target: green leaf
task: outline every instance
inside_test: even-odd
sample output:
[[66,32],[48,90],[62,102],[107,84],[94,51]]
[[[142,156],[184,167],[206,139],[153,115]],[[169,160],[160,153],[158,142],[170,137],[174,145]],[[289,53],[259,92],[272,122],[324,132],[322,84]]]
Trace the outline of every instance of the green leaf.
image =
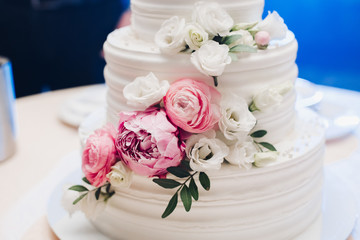
[[83,180],[83,181],[88,184],[91,185],[91,184],[87,178],[85,177],[81,179]]
[[99,200],[99,198],[101,191],[101,187],[97,189],[95,193],[96,200]]
[[189,189],[191,194],[194,199],[195,200],[197,201],[199,197],[198,188],[193,178],[191,178],[189,185]]
[[192,203],[192,201],[191,194],[189,189],[185,184],[180,192],[180,196],[183,203],[184,207],[187,212],[190,211]]
[[242,36],[241,34],[237,34],[235,35],[227,36],[222,39],[222,43],[227,45],[231,45],[232,44],[243,37]]
[[192,171],[191,167],[190,166],[190,162],[186,160],[182,160],[184,161],[181,161],[180,166],[182,168],[189,172]]
[[166,169],[168,170],[167,171],[172,174],[180,178],[184,178],[190,176],[190,173],[189,172],[185,170],[180,167],[170,167]]
[[203,188],[208,191],[210,190],[210,180],[206,173],[202,172],[200,172],[199,177],[200,182]]
[[111,184],[108,184],[106,187],[106,192],[109,193],[110,193],[110,190]]
[[266,142],[260,142],[259,144],[264,147],[271,151],[277,151],[275,147],[271,144]]
[[240,44],[235,46],[231,48],[230,48],[229,52],[237,52],[235,53],[242,52],[246,52],[253,53],[257,52],[257,49],[253,47],[246,45]]
[[176,192],[169,202],[163,214],[162,213],[162,218],[165,218],[171,214],[175,209],[177,205],[178,199],[178,192]]
[[230,30],[232,31],[247,30],[249,30],[256,26],[258,23],[259,22],[255,22],[253,23],[239,23],[233,26],[234,27]]
[[87,188],[81,185],[75,185],[71,187],[70,186],[69,190],[77,191],[78,192],[82,192],[89,191]]
[[157,183],[160,186],[164,188],[169,189],[175,188],[181,185],[182,184],[172,179],[153,179],[153,182]]
[[267,131],[265,130],[259,130],[257,131],[256,131],[250,135],[252,138],[259,138],[264,137],[267,133]]
[[85,193],[79,196],[73,203],[73,205],[75,205],[81,200],[88,194],[88,193],[89,192]]

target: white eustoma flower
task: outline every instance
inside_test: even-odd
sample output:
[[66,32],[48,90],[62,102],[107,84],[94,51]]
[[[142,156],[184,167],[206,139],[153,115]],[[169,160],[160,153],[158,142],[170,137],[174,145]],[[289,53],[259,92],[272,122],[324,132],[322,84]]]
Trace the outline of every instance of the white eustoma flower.
[[256,124],[256,119],[253,115],[249,110],[247,102],[242,98],[234,96],[228,92],[224,97],[221,103],[221,111],[222,115],[219,121],[219,127],[221,131],[226,139],[231,141],[235,140],[240,141],[244,141],[247,137]]
[[165,80],[161,81],[151,72],[146,76],[138,77],[133,81],[126,85],[123,91],[124,96],[127,100],[127,104],[139,110],[144,110],[147,108],[160,102],[163,97],[164,97],[170,86],[169,82]]
[[229,149],[225,143],[220,140],[216,138],[216,134],[214,130],[211,130],[205,133],[196,135],[192,135],[186,142],[186,152],[187,156],[190,160],[190,166],[192,170],[205,172],[211,170],[218,170],[220,169],[225,157],[229,154]]
[[76,200],[80,195],[80,193],[76,191],[70,190],[68,189],[72,186],[70,185],[68,185],[63,187],[63,194],[62,196],[61,203],[64,209],[68,212],[70,216],[77,211],[81,210],[80,209],[80,204],[73,204],[74,200]]
[[277,39],[281,39],[285,38],[287,33],[288,29],[282,17],[275,11],[272,14],[269,10],[268,16],[256,26],[256,29],[260,31],[265,31],[269,33],[271,37],[272,40]]
[[184,18],[180,18],[177,16],[173,16],[173,17],[163,22],[163,23],[159,31],[156,33],[155,38],[155,42],[156,44],[160,49],[163,53],[171,55],[178,53],[186,48],[184,29],[185,27],[185,20]]
[[291,81],[287,81],[287,82],[274,86],[271,87],[257,94],[253,99],[253,101],[249,109],[263,111],[267,111],[279,105],[280,105],[283,100],[285,95],[293,89],[293,85]]
[[268,152],[261,152],[255,153],[254,158],[254,165],[257,167],[264,167],[271,163],[275,162],[278,158],[279,154],[279,152],[274,151],[270,151]]
[[111,167],[111,172],[107,174],[108,179],[112,186],[117,187],[129,187],[132,181],[133,173],[127,166],[120,161],[121,162],[117,162],[114,166]]
[[206,43],[202,45],[200,49],[192,53],[191,57],[191,61],[200,72],[206,75],[213,76],[220,76],[224,72],[226,65],[231,64],[231,58],[228,53],[230,48],[226,45],[222,45],[212,40],[206,41]]
[[185,41],[191,50],[198,50],[204,43],[208,41],[209,37],[207,32],[197,23],[189,23],[191,24],[187,24],[185,28]]
[[258,152],[251,138],[250,138],[245,141],[241,142],[241,141],[236,142],[234,145],[230,146],[230,150],[229,154],[226,158],[226,159],[230,164],[238,166],[241,168],[249,169],[251,168],[253,163],[254,163],[254,154]]
[[230,45],[229,46],[230,48],[239,44],[250,46],[254,46],[255,42],[254,38],[253,37],[249,31],[245,30],[237,30],[239,31],[234,31],[229,34],[228,35],[228,36],[237,35],[241,35],[242,37]]
[[193,22],[197,22],[209,33],[211,38],[217,35],[223,36],[229,33],[230,29],[234,26],[234,22],[232,18],[218,3],[212,2],[196,2],[192,17]]
[[93,192],[90,191],[82,200],[77,203],[78,204],[80,205],[80,209],[84,212],[87,218],[94,220],[103,212],[106,206],[106,204],[104,200],[104,198],[100,193],[99,200],[96,199],[94,190]]

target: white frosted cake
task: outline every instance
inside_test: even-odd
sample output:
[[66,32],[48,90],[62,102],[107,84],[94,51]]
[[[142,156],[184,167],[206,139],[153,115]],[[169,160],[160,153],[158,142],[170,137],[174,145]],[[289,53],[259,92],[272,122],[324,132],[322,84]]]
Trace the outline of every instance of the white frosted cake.
[[97,130],[86,139],[82,159],[83,185],[72,186],[65,194],[65,204],[69,211],[82,210],[98,230],[114,239],[258,239],[291,240],[304,233],[321,215],[322,161],[324,150],[324,134],[321,122],[312,111],[304,109],[295,109],[296,92],[293,87],[299,73],[295,62],[298,45],[293,33],[288,30],[282,18],[275,11],[262,20],[264,0],[230,0],[197,2],[193,0],[132,0],[132,25],[110,33],[104,45],[105,58],[107,63],[104,73],[108,88],[106,116],[108,124]]

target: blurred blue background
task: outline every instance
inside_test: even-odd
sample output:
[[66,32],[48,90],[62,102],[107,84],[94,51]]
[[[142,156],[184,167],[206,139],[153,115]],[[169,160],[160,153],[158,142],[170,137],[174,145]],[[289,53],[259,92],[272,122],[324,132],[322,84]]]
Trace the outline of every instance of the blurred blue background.
[[265,5],[264,18],[268,11],[276,10],[284,19],[290,30],[294,32],[299,43],[299,48],[297,62],[299,69],[299,77],[309,80],[315,83],[360,91],[360,0],[294,0],[290,1],[278,0],[265,0]]

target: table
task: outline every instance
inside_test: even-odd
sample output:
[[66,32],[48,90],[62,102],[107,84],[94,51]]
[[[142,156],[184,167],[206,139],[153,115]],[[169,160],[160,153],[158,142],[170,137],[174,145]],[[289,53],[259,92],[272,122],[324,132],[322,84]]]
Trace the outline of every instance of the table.
[[[0,216],[0,220],[7,221],[5,217],[20,205],[26,196],[32,195],[31,194],[37,186],[47,187],[52,185],[43,181],[49,177],[53,170],[57,168],[62,157],[69,153],[80,149],[80,142],[78,136],[77,129],[61,122],[58,117],[58,113],[61,106],[65,100],[85,90],[88,87],[79,87],[46,93],[17,99],[16,101],[18,116],[18,135],[17,144],[18,148],[16,154],[12,157],[4,162],[0,162],[0,187],[1,193]],[[13,231],[13,239],[36,239],[40,240],[45,239],[58,239],[51,230],[47,222],[46,215],[42,212],[33,214],[29,208],[29,213],[23,213],[26,219],[18,219],[20,223],[26,222],[27,228],[20,231],[16,229],[2,229],[0,224],[0,239],[5,239],[2,234]],[[348,158],[351,154],[360,149],[360,129],[350,135],[338,140],[327,142],[326,148],[325,164],[329,164],[342,159]],[[350,92],[352,96],[358,97],[358,103],[360,103],[360,93],[352,92],[340,89],[326,88],[328,90],[338,92],[346,95]],[[46,196],[38,196],[39,202],[46,203]],[[34,206],[38,203],[34,201]],[[15,218],[20,216],[12,216]]]

